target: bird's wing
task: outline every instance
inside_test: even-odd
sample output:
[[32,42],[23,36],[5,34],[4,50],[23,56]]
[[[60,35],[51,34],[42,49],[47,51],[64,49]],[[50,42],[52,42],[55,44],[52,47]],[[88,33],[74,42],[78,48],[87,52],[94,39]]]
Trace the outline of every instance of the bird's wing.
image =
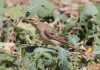
[[52,28],[52,29],[49,30],[47,29],[44,30],[45,35],[49,38],[52,39],[56,40],[60,42],[68,44],[68,45],[71,44],[71,43],[66,40],[63,36],[59,35],[59,34],[56,30]]
[[47,37],[51,39],[54,39],[59,41],[60,40],[64,40],[64,37],[60,36],[56,30],[52,28],[53,29],[45,29],[44,32]]
[[45,35],[51,39],[53,39],[65,44],[69,45],[70,48],[71,46],[71,48],[76,50],[82,53],[83,54],[85,54],[71,43],[64,38],[65,37],[60,36],[58,32],[54,29],[53,28],[49,30],[47,29],[44,30]]

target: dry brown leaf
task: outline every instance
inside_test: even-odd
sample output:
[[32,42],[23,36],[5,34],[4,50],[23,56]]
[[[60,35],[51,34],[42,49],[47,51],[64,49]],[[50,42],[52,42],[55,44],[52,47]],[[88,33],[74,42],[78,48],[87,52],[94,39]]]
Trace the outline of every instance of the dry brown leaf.
[[6,51],[8,53],[14,54],[15,53],[14,49],[15,51],[16,47],[15,43],[12,43],[8,42],[6,43],[5,43],[4,47],[2,49]]

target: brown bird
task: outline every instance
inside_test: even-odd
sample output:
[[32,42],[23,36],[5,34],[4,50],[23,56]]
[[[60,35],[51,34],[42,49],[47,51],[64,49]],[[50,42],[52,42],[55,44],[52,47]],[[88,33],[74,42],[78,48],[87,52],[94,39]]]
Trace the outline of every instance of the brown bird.
[[35,18],[29,17],[28,17],[26,18],[25,19],[25,20],[33,25],[37,30],[41,38],[46,44],[55,45],[56,46],[67,45],[73,49],[77,50],[78,51],[83,54],[84,54],[82,51],[77,48],[71,43],[64,38],[64,37],[59,34],[57,30],[49,26],[49,25],[42,22],[39,22],[41,21]]

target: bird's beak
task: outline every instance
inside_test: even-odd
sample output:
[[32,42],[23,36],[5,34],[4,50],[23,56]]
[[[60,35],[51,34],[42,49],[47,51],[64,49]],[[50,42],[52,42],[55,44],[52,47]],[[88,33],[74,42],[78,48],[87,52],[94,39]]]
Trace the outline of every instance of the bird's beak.
[[23,17],[22,22],[25,22],[30,23],[32,21],[31,18],[27,17],[25,18],[24,19]]
[[27,22],[33,22],[37,21],[37,19],[33,17],[27,17],[23,19]]
[[27,17],[23,19],[24,21],[31,24],[35,26],[35,25],[39,24],[37,22],[39,21],[34,17]]
[[29,23],[30,21],[31,23],[31,18],[27,17],[23,19],[25,21]]

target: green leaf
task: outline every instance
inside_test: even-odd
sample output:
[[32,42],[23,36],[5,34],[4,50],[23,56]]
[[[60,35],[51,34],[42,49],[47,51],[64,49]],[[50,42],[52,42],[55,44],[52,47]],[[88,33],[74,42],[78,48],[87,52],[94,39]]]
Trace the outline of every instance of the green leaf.
[[0,8],[0,15],[2,16],[4,14],[5,10],[5,8]]
[[19,7],[13,6],[14,7],[7,8],[7,12],[9,16],[13,19],[16,19],[22,16],[23,13]]
[[98,46],[99,45],[95,45],[95,49],[94,47],[93,52],[95,54],[100,54],[100,46],[99,48],[100,45]]
[[35,0],[31,2],[30,2],[29,6],[25,7],[27,6],[24,6],[24,9],[29,12],[30,12],[31,16],[36,15],[36,14],[40,17],[46,17],[52,15],[52,14],[54,10],[54,5],[47,0]]
[[17,27],[26,31],[31,33],[32,35],[35,34],[35,30],[36,30],[31,24],[27,24],[22,22],[18,22],[20,23],[15,27]]
[[95,20],[96,23],[99,24],[100,24],[100,14],[98,14]]
[[6,3],[5,0],[0,0],[0,9],[2,7],[3,8],[4,7]]
[[42,59],[38,59],[38,63],[37,67],[42,70],[45,70],[44,64],[44,60]]
[[10,57],[10,56],[4,53],[0,52],[0,60],[4,60],[13,61],[14,59],[14,57]]
[[95,59],[99,59],[100,61],[100,54],[97,54],[95,57]]
[[49,53],[43,53],[42,55],[46,57],[44,58],[51,59],[52,59],[52,55]]
[[100,41],[99,36],[96,32],[96,34],[93,34],[94,38],[94,44],[95,48],[93,49],[93,53],[98,54],[100,54]]
[[72,43],[73,45],[77,46],[78,43],[80,39],[77,35],[67,35],[66,37],[68,41]]
[[65,33],[68,33],[70,29],[76,25],[76,22],[72,20],[69,22],[68,21],[68,25],[67,23],[65,27],[64,30],[65,28]]
[[60,70],[70,70],[71,68],[71,66],[67,58],[67,56],[73,55],[71,54],[72,53],[68,51],[60,47],[59,46],[58,51],[59,49],[58,56],[60,60],[59,64]]
[[39,48],[41,47],[37,48],[34,50],[34,53],[40,54],[39,53],[41,54],[42,53],[49,53],[56,54],[58,53],[54,50],[46,48]]
[[49,60],[51,59],[47,60],[49,59],[45,60],[47,59],[44,60],[44,65],[47,66],[52,65],[53,64],[53,60]]
[[100,14],[100,3],[96,3],[95,5],[97,8]]
[[0,66],[0,70],[14,70],[12,68],[8,68]]
[[[29,66],[30,69],[28,70],[38,70],[37,65],[36,67],[37,63],[34,63],[30,68]],[[27,64],[27,66],[28,66],[28,65]],[[27,69],[26,68],[26,70],[27,70]]]
[[98,10],[99,10],[99,14],[97,15],[95,20],[97,24],[100,24],[100,3],[96,3],[98,4],[95,4]]
[[67,60],[67,56],[73,55],[71,54],[72,53],[60,47],[58,49],[59,52],[58,53],[59,60],[60,58],[62,61],[66,61]]
[[73,70],[70,68],[72,68],[71,64],[67,61],[69,60],[67,60],[62,62],[60,60],[59,64],[60,70]]
[[[44,70],[45,69],[45,65],[51,65],[51,63],[53,63],[53,59],[54,59],[54,57],[56,57],[55,55],[52,55],[52,53],[57,55],[57,52],[56,51],[48,48],[43,48],[43,47],[36,48],[34,51],[31,56],[32,56],[32,58],[31,57],[29,57],[30,58],[30,61],[28,61],[28,63],[27,63],[29,65],[29,67],[35,68],[33,66],[35,65],[37,66],[37,68],[41,69],[41,70]],[[26,64],[26,62],[24,62],[24,66]],[[27,61],[27,60],[26,60]],[[55,63],[55,62],[54,63]],[[28,63],[29,63],[29,64]]]
[[60,14],[56,16],[58,17],[57,18],[60,20],[62,20],[66,22],[67,20],[67,16],[64,14]]
[[87,18],[89,16],[94,16],[98,14],[99,12],[96,6],[90,3],[88,5],[87,3],[84,7],[82,12],[81,13],[80,17],[83,18]]
[[[37,37],[37,35],[35,31],[36,29],[30,24],[25,23],[21,22],[19,22],[19,23],[16,27],[19,29],[25,30],[31,37],[32,35],[32,40],[31,38],[32,42],[33,43],[36,41]],[[21,35],[19,35],[21,39],[25,39],[25,36]]]
[[37,9],[36,8],[41,5],[37,5],[35,6],[33,5],[33,1],[31,2],[30,2],[28,6],[23,6],[23,7],[25,11],[25,12],[29,12],[30,14],[30,16],[32,16],[36,15]]

